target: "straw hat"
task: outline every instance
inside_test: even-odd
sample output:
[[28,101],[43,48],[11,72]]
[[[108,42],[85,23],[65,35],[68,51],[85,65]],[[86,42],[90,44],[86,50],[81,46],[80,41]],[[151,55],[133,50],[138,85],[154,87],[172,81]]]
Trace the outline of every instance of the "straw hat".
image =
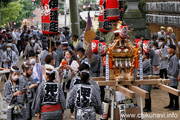
[[173,28],[171,27],[167,27],[167,31],[169,32],[173,32]]
[[160,29],[165,29],[165,27],[163,26],[161,26]]

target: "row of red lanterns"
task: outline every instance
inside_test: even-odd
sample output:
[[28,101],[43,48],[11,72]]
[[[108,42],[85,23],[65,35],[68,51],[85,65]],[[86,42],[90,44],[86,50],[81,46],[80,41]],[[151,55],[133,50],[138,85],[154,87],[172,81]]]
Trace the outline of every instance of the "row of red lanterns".
[[99,29],[102,33],[106,33],[109,32],[110,28],[111,29],[110,27],[112,23],[110,22],[115,22],[119,20],[121,20],[122,22],[123,18],[123,10],[124,12],[123,5],[123,1],[121,0],[100,0],[100,8],[99,23]]

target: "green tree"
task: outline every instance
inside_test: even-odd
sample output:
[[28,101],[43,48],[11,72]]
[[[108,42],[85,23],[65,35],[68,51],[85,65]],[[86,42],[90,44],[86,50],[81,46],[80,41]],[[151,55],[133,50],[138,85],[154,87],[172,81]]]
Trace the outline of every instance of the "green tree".
[[138,6],[142,14],[143,18],[145,18],[147,12],[146,9],[146,0],[140,0],[139,2],[139,6]]
[[15,2],[11,2],[6,5],[6,6],[3,4],[1,4],[1,8],[0,13],[1,11],[1,17],[0,22],[1,20],[0,26],[3,26],[5,24],[9,24],[11,27],[11,23],[14,21],[16,21],[19,15],[19,13],[22,9],[23,6],[21,5],[19,1]]

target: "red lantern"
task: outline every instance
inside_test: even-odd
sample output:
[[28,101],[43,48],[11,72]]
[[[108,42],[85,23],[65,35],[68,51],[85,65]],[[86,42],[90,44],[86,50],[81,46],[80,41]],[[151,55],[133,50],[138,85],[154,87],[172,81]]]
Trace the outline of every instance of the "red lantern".
[[101,55],[105,55],[107,51],[106,43],[104,42],[99,42],[98,47],[98,54],[101,50]]
[[117,21],[119,18],[119,4],[118,0],[107,0],[106,5],[106,11],[107,19],[110,21]]
[[122,38],[127,36],[128,34],[128,26],[126,25],[122,25],[120,26],[120,30],[119,34]]
[[50,35],[57,34],[58,30],[58,0],[42,0],[41,3],[41,10],[43,10],[41,18],[42,24],[42,32],[47,35]]
[[[144,40],[143,43],[143,52],[145,53],[149,53],[149,40]],[[138,48],[141,44],[141,40],[139,39],[135,39],[136,44],[136,48]]]
[[92,44],[92,49],[93,53],[98,53],[98,48],[99,40],[93,40],[91,44]]
[[100,0],[100,9],[99,22],[99,29],[102,33],[106,33],[110,31],[108,30],[106,30],[103,28],[105,20],[104,17],[104,7],[103,3],[104,5],[104,0]]

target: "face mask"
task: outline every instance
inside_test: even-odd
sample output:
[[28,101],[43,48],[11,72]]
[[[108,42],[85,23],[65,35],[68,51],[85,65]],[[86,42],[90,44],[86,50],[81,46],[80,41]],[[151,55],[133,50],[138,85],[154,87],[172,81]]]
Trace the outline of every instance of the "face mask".
[[81,56],[77,55],[77,58],[80,59],[80,57]]
[[10,49],[8,46],[7,51],[11,51],[11,47]]
[[71,59],[66,59],[67,62],[71,61],[69,60]]
[[164,32],[164,30],[161,30],[161,32]]
[[163,44],[163,42],[159,42],[158,45],[160,48]]
[[168,35],[165,37],[170,38],[170,36]]
[[20,77],[17,75],[16,76],[12,76],[12,78],[14,81],[18,81],[16,80]]
[[31,43],[35,43],[35,40],[31,40]]
[[30,62],[30,64],[35,64],[36,62],[36,60],[35,59],[31,59]]

